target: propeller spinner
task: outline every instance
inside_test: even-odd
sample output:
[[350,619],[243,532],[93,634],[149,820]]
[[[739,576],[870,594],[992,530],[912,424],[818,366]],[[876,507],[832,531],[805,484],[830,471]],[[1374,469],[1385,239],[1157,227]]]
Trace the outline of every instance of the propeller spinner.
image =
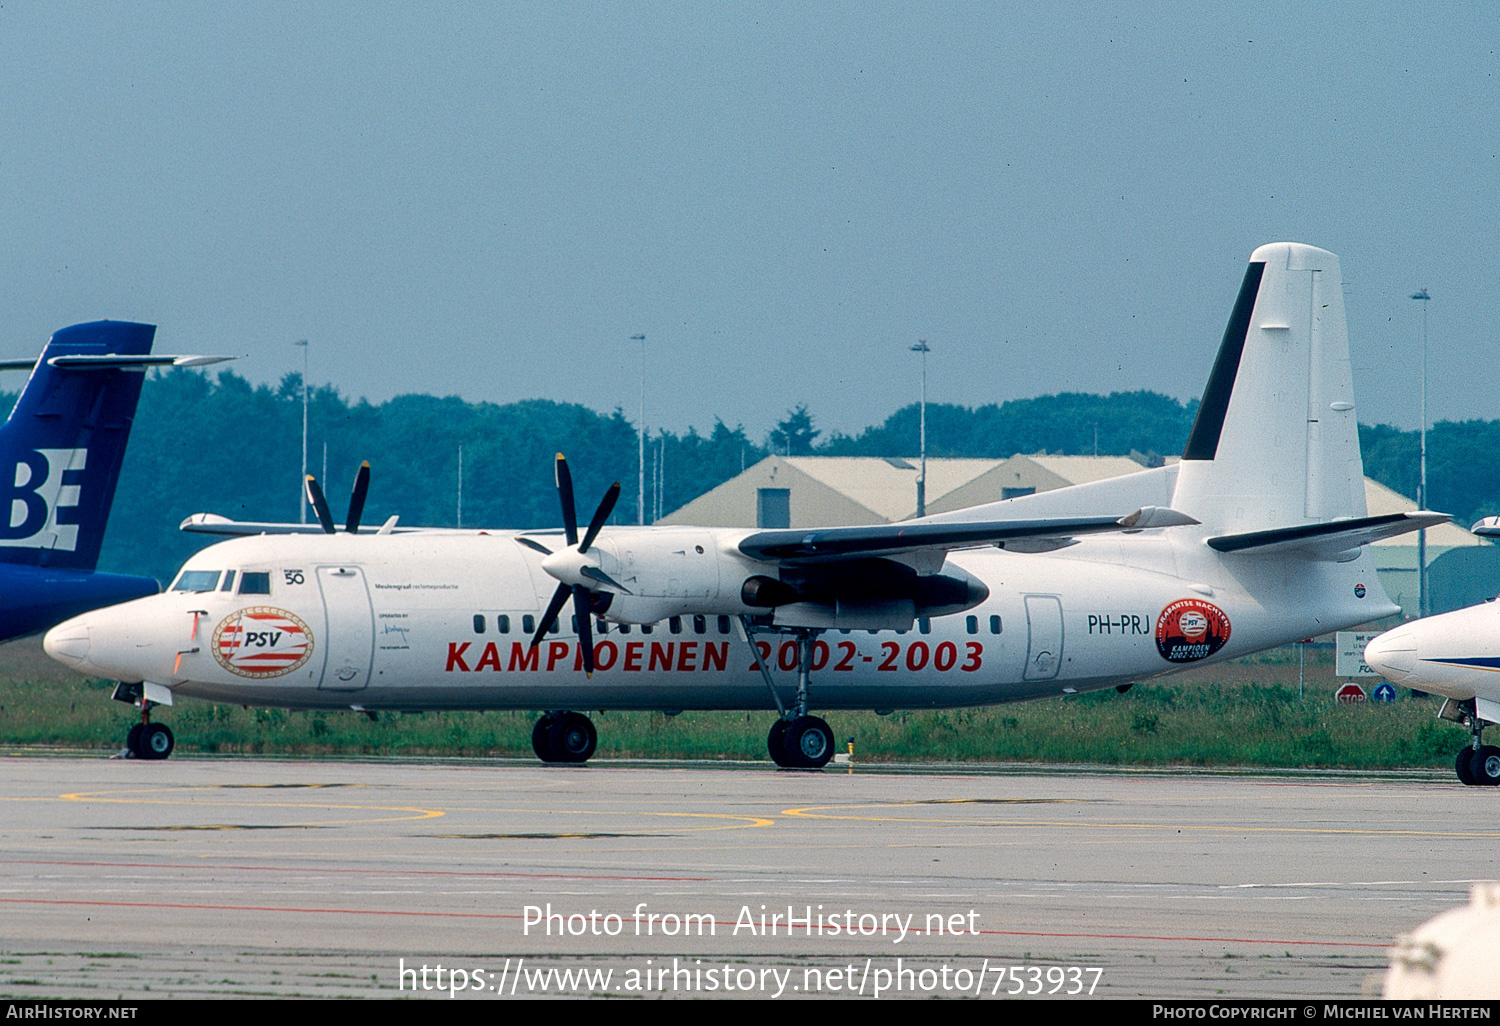
[[[604,495],[580,542],[572,478],[564,455],[558,452],[555,463],[555,478],[563,513],[564,531],[568,547],[577,546],[573,551],[550,554],[543,567],[555,576],[582,577],[621,591],[625,590],[585,557],[613,510],[620,493],[620,482],[613,483]],[[555,591],[531,641],[531,648],[537,647],[553,624],[571,593],[578,629],[580,650],[586,674],[591,677],[594,670],[591,594],[599,589],[564,580]]]

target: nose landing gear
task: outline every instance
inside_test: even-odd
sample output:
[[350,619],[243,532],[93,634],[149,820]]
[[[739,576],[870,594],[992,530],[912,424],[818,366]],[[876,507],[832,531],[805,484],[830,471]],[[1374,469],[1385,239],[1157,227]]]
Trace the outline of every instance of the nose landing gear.
[[144,697],[144,684],[119,682],[112,696],[117,700],[131,703],[140,709],[140,722],[132,726],[127,735],[125,754],[129,757],[146,760],[163,760],[169,757],[176,745],[172,731],[166,725],[151,722],[150,711],[158,704]]
[[1458,778],[1463,784],[1470,786],[1500,786],[1500,747],[1482,744],[1482,737],[1485,721],[1468,708],[1462,708],[1463,722],[1471,729],[1472,743],[1459,750],[1455,759],[1455,771]]

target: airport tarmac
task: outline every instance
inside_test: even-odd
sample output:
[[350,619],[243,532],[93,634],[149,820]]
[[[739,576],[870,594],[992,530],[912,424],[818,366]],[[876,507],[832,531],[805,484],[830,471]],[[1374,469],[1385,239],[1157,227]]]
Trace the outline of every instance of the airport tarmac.
[[[1377,986],[1395,936],[1466,900],[1471,882],[1496,877],[1496,794],[1439,775],[1264,775],[950,766],[913,772],[874,766],[806,773],[753,765],[598,763],[579,768],[512,761],[286,761],[258,758],[175,758],[162,763],[21,753],[0,759],[0,994],[11,997],[415,996],[508,999],[547,993],[671,996],[1002,996],[1013,991],[1143,998],[1359,997]],[[566,980],[546,970],[611,974]]]

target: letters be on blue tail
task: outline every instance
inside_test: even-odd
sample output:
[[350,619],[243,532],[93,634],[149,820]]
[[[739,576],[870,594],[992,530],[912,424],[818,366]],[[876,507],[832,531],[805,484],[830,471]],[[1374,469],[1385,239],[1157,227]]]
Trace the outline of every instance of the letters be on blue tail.
[[127,369],[101,364],[58,367],[49,362],[58,357],[144,356],[150,353],[155,330],[153,325],[104,321],[73,326],[56,332],[43,352],[8,419],[0,427],[0,640],[39,630],[81,612],[158,592],[153,579],[94,572],[144,377],[143,368]]
[[91,571],[95,567],[143,382],[143,370],[103,366],[57,367],[48,362],[62,356],[139,356],[149,354],[156,329],[152,325],[104,321],[71,326],[54,333],[0,432],[0,562]]

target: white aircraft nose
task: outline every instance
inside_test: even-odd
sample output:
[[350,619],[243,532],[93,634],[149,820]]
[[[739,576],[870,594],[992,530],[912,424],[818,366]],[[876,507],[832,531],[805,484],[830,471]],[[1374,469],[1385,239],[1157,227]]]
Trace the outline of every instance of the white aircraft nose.
[[49,630],[44,636],[43,643],[45,652],[54,659],[74,669],[82,669],[86,668],[90,645],[90,632],[88,622],[81,618],[74,618]]
[[1418,658],[1417,636],[1414,631],[1404,628],[1398,628],[1378,636],[1367,645],[1363,656],[1366,665],[1390,679],[1400,682],[1406,681],[1414,671]]

